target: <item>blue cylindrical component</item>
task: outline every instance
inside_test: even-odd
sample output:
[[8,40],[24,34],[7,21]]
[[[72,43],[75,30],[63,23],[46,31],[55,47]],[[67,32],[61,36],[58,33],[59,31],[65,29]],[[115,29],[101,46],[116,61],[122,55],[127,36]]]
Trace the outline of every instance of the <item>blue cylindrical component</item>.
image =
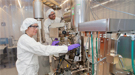
[[135,74],[134,61],[134,40],[132,40],[131,52],[131,56],[132,66],[134,74]]
[[92,55],[92,75],[94,75],[94,57],[93,44],[93,35],[91,33],[91,43]]

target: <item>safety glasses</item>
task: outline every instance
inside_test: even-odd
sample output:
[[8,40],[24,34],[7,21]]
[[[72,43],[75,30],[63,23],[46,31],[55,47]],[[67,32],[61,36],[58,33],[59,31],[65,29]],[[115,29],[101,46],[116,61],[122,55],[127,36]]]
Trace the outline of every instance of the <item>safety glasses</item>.
[[51,16],[55,15],[55,13],[54,13],[52,14],[48,15]]
[[35,29],[39,27],[40,26],[34,26],[30,25],[29,27],[31,27],[35,28]]

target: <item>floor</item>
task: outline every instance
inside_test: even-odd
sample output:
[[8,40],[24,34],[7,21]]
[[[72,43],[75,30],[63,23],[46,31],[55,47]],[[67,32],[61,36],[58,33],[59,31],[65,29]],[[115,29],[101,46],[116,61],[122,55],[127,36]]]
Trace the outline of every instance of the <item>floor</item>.
[[[13,66],[11,67],[9,66],[5,68],[0,66],[0,75],[18,75],[15,65],[13,68]],[[49,75],[53,75],[52,67],[51,69],[50,67],[51,71],[50,69],[51,73],[50,71]]]
[[18,75],[17,72],[16,68],[14,67],[10,68],[6,68],[0,69],[0,75]]

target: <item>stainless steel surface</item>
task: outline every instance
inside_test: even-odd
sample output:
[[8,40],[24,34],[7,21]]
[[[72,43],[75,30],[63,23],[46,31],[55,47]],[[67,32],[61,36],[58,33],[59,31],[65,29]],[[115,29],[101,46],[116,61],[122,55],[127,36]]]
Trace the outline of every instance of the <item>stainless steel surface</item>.
[[34,18],[37,19],[43,19],[44,18],[43,13],[43,4],[41,0],[34,0],[33,2],[33,6],[34,10],[33,8],[34,16]]
[[44,25],[43,21],[44,21],[42,18],[41,23],[41,40],[43,44],[45,42],[45,38]]
[[[78,23],[80,23],[84,22],[89,21],[89,17],[87,17],[91,14],[87,12],[89,12],[89,2],[90,4],[89,0],[73,0],[74,2],[74,11],[71,11],[74,12],[74,21],[76,27],[78,27]],[[72,13],[72,14],[73,14],[73,13]]]
[[106,61],[107,62],[113,64],[117,64],[119,60],[118,56],[117,55],[113,55],[107,54]]
[[49,31],[50,31],[49,36],[52,38],[58,38],[59,36],[59,32],[58,28],[50,28]]
[[67,12],[63,14],[63,18],[65,22],[71,22],[71,15],[72,17],[71,12],[70,10],[69,12]]
[[65,25],[65,23],[54,23],[50,25],[49,28],[58,28],[66,26]]
[[58,4],[59,1],[56,2],[55,0],[42,0],[43,3],[47,6],[55,10],[60,10],[61,8],[59,2]]
[[39,68],[38,75],[44,75],[49,73],[50,71],[50,65],[49,60],[49,56],[39,56],[38,58],[39,64]]
[[135,24],[134,26],[135,22],[135,19],[102,19],[100,20],[92,21],[81,23],[79,23],[79,28],[78,26],[79,31],[100,31],[111,32],[126,31],[130,31],[135,30]]
[[72,18],[71,23],[72,21],[72,26],[75,32],[77,32],[79,33],[75,36],[74,43],[80,43],[81,45],[79,50],[78,48],[78,50],[80,54],[79,53],[79,58],[81,58],[80,61],[82,61],[84,63],[83,61],[84,59],[83,60],[84,56],[84,50],[83,52],[84,48],[82,45],[83,45],[83,41],[81,35],[80,37],[81,33],[79,32],[78,31],[78,23],[80,23],[84,22],[89,21],[89,16],[88,18],[89,14],[88,11],[89,13],[89,0],[72,0],[73,2],[73,6],[71,10],[72,12]]
[[108,54],[115,55],[117,54],[117,40],[111,39],[109,39],[111,42],[110,46],[108,47],[110,47],[109,50]]
[[[100,38],[100,41],[98,43],[100,44],[99,47],[100,48],[98,54],[99,52],[99,57],[98,55],[99,59],[98,61],[101,59],[105,58],[107,56],[108,50],[108,45],[109,47],[108,42],[109,44],[108,38],[104,38],[104,36],[105,32],[98,32],[98,38]],[[109,75],[109,63],[106,62],[106,59],[98,63],[97,68],[97,75]]]

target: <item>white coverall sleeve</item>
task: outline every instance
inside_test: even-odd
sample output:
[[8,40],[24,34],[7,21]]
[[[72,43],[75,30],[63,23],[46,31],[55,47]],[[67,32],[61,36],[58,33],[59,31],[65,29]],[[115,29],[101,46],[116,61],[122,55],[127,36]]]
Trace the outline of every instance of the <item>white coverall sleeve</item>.
[[46,21],[48,20],[45,20],[44,25],[44,30],[46,34],[49,34],[48,26],[50,26],[47,24],[50,24]]
[[21,41],[21,43],[20,47],[22,47],[22,49],[32,53],[40,56],[40,55],[47,56],[60,53],[67,53],[68,51],[68,47],[66,46],[56,46],[42,45],[41,43],[37,42],[32,38],[30,39],[25,39]]
[[57,17],[56,18],[55,22],[58,23],[60,23],[61,19]]

